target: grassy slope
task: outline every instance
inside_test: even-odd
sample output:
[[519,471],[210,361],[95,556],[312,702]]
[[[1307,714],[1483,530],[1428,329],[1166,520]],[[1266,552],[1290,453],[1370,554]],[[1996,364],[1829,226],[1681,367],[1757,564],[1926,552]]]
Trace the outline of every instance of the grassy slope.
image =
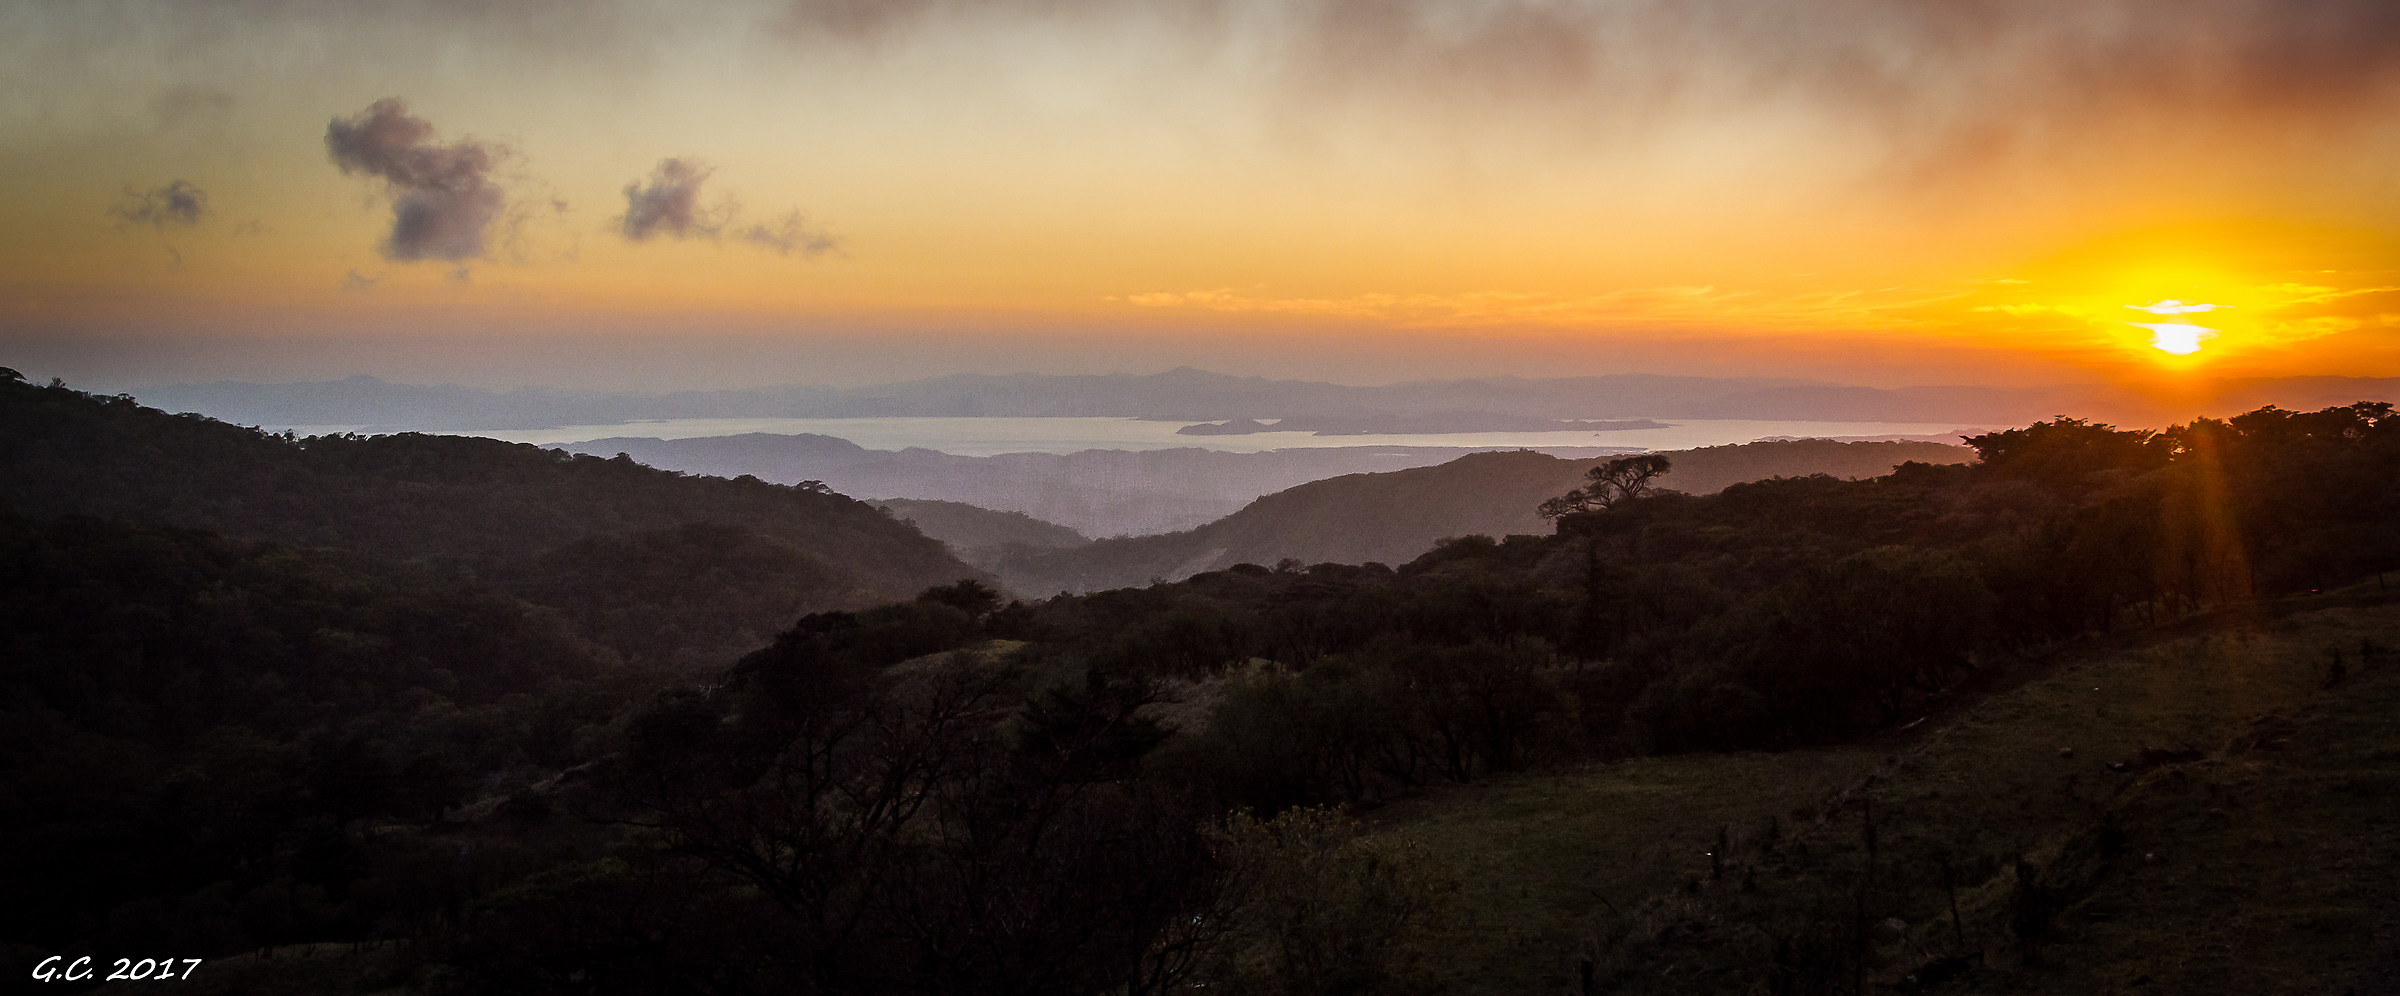
[[[1816,979],[1847,989],[1854,923],[1865,923],[1868,991],[1903,989],[1906,976],[1947,955],[1981,962],[1926,992],[2341,993],[2372,972],[2387,986],[2400,972],[2394,867],[2400,844],[2400,653],[2400,608],[2388,605],[2303,609],[2267,622],[2196,625],[2188,634],[2092,654],[1880,745],[1762,755],[1691,756],[1642,760],[1441,793],[1386,810],[1382,825],[1420,835],[1450,860],[1462,885],[1464,928],[1444,941],[1457,993],[1575,992],[1578,958],[1594,958],[1599,992],[1773,992],[1777,938],[1786,940],[1784,981],[1807,992],[1809,939],[1817,940]],[[2019,895],[2046,899],[2048,935],[2029,948],[2010,926]],[[1860,918],[1866,812],[1873,812],[1879,846]],[[1952,926],[1939,867],[1945,858],[1955,870],[1963,925]],[[1707,856],[1722,826],[1733,843],[1723,877],[1711,879]],[[2144,764],[2142,749],[2198,749],[2197,759]],[[2034,890],[2017,889],[2016,855],[2035,869]],[[2337,651],[2348,677],[2325,688]]]

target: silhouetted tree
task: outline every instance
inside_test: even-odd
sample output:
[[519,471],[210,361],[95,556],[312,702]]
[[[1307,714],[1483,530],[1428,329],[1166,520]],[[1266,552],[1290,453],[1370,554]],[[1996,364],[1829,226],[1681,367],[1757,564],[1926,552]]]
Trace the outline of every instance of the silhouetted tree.
[[1653,481],[1670,469],[1670,459],[1662,454],[1644,454],[1609,460],[1587,471],[1587,485],[1557,498],[1546,500],[1537,509],[1544,518],[1555,519],[1576,513],[1608,510],[1625,501],[1642,497],[1656,491]]

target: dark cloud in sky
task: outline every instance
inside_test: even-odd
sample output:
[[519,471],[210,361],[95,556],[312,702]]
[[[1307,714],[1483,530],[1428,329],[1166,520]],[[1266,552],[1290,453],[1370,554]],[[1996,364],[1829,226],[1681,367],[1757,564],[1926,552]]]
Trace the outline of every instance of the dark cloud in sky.
[[170,227],[188,227],[194,225],[207,210],[207,196],[204,191],[185,180],[177,179],[146,192],[128,187],[121,202],[108,210],[110,215],[124,222],[135,225],[147,225],[163,231]]
[[504,194],[491,178],[499,150],[470,140],[448,145],[435,144],[433,124],[409,114],[401,100],[386,97],[355,116],[332,119],[324,137],[330,159],[347,174],[361,173],[383,179],[394,204],[393,226],[381,250],[385,257],[399,261],[430,259],[455,261],[482,257],[488,229],[504,214]]
[[646,241],[656,235],[717,241],[727,238],[781,254],[812,258],[838,250],[838,239],[810,223],[797,209],[770,221],[743,222],[740,209],[728,200],[711,207],[702,205],[702,186],[715,171],[712,166],[684,158],[662,159],[646,180],[637,180],[623,187],[628,209],[620,222],[620,231],[629,241]]
[[1639,122],[1682,111],[1804,108],[1857,117],[1901,142],[1946,141],[1996,128],[2052,139],[2141,116],[2249,114],[2283,120],[2358,119],[2388,107],[2400,77],[2400,4],[2389,0],[1544,0],[992,0],[790,0],[781,23],[789,36],[837,43],[884,39],[946,26],[971,31],[1002,19],[1105,32],[1133,19],[1207,21],[1220,29],[1176,32],[1197,44],[1245,46],[1250,63],[1287,81],[1287,94],[1305,100],[1384,98],[1416,112],[1481,114],[1497,103],[1523,108],[1557,107],[1586,122]]
[[714,170],[708,166],[678,158],[661,160],[646,183],[638,180],[623,189],[629,205],[621,225],[624,236],[632,241],[645,241],[657,233],[679,238],[697,237],[714,238],[721,232],[721,223],[705,215],[699,204],[700,188]]
[[1426,86],[1514,96],[1566,93],[1627,95],[1650,100],[1720,97],[1763,100],[1800,86],[1811,96],[1938,117],[2038,110],[2059,115],[2117,104],[2296,108],[2356,101],[2400,70],[2400,5],[2384,0],[2007,0],[1804,0],[1774,3],[1734,0],[1583,3],[1507,0],[1464,7],[1438,0],[1305,0],[1296,4],[1295,55],[1324,82],[1422,80]]

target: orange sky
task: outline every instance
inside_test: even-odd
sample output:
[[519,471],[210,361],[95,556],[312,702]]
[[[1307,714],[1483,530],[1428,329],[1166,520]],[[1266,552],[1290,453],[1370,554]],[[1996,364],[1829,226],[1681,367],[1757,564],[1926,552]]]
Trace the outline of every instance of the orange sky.
[[[2400,15],[2384,0],[1796,1],[1667,0],[761,0],[740,3],[260,0],[208,4],[94,1],[0,6],[0,363],[97,382],[381,374],[409,379],[627,386],[894,379],[970,369],[1145,370],[1173,365],[1362,382],[1482,373],[1680,372],[1801,376],[1858,383],[2022,383],[2400,371]],[[2205,325],[2197,353],[2163,353],[2138,323]],[[2217,307],[2160,318],[2158,301]]]

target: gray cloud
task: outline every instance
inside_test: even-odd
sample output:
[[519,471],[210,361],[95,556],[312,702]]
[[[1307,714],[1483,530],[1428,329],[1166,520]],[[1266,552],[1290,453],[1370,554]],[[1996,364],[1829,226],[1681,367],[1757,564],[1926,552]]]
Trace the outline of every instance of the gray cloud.
[[2070,5],[2034,0],[1877,0],[1556,2],[1501,0],[1472,8],[1430,0],[1304,0],[1293,28],[1293,60],[1315,85],[1366,83],[1509,97],[1614,96],[1632,105],[1717,99],[1751,102],[1793,95],[1920,123],[1950,124],[1999,116],[2056,119],[2120,110],[2259,108],[2279,111],[2352,106],[2400,71],[2400,7],[2385,0],[2088,0]]
[[743,227],[736,235],[741,241],[785,255],[798,255],[803,258],[812,258],[838,251],[840,244],[837,238],[824,230],[813,226],[801,212],[795,210],[770,224],[753,223]]
[[836,251],[840,241],[795,209],[776,220],[742,222],[740,208],[728,200],[711,207],[702,204],[702,186],[715,171],[713,166],[685,158],[662,159],[646,180],[637,180],[623,187],[628,209],[620,221],[620,231],[628,240],[641,242],[658,235],[715,242],[728,238],[780,254],[812,258]]
[[194,225],[207,210],[207,196],[204,191],[185,180],[177,179],[146,192],[127,187],[122,201],[108,210],[110,215],[129,224],[151,226],[162,231],[171,226],[188,227]]
[[1301,109],[1324,102],[1387,101],[1412,114],[1479,116],[1499,104],[1514,111],[1552,108],[1583,124],[1642,123],[1676,111],[1809,109],[1871,125],[1897,146],[2063,144],[2130,120],[2247,115],[2251,121],[2295,124],[2378,118],[2400,83],[2400,2],[2373,0],[1733,0],[790,0],[781,23],[789,37],[839,44],[1012,21],[1108,32],[1138,21],[1210,24],[1212,30],[1177,30],[1174,35],[1230,51],[1280,80]]
[[492,147],[469,141],[446,145],[435,144],[432,123],[410,115],[399,98],[385,98],[353,117],[332,119],[324,137],[329,157],[347,174],[363,173],[383,180],[393,201],[394,222],[380,252],[387,258],[399,261],[430,259],[457,261],[483,256],[487,231],[504,214],[505,198],[490,176],[500,152]]
[[696,237],[716,238],[722,230],[721,222],[707,216],[699,206],[700,188],[714,171],[712,167],[678,158],[668,158],[659,163],[646,183],[638,180],[623,189],[629,205],[621,225],[624,236],[632,241],[645,241],[657,233],[679,238]]

